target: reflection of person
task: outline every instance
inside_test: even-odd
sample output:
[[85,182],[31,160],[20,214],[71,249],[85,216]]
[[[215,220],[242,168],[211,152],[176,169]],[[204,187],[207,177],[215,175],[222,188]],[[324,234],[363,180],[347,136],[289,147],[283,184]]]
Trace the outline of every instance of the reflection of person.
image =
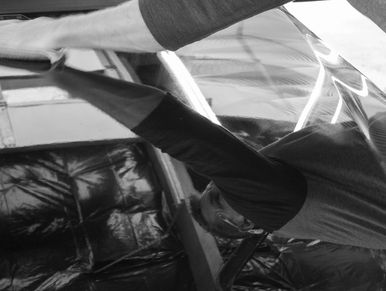
[[[212,124],[179,103],[173,97],[155,89],[98,79],[100,77],[69,70],[50,74],[56,81],[70,90],[78,90],[81,96],[108,113],[155,145],[211,179],[211,183],[199,201],[192,200],[193,208],[200,212],[201,222],[211,230],[237,236],[250,230],[252,223],[268,231],[276,231],[282,235],[308,239],[318,239],[338,243],[384,249],[386,245],[385,211],[386,197],[385,179],[380,168],[356,129],[354,125],[337,125],[306,129],[290,135],[259,153],[245,145],[227,131]],[[287,0],[263,0],[259,1],[243,0],[232,1],[173,0],[135,0],[116,7],[80,16],[70,16],[56,20],[43,18],[19,23],[4,20],[0,25],[0,47],[43,49],[63,47],[82,47],[112,49],[126,51],[156,51],[165,48],[174,49],[201,38],[242,19],[287,2]],[[144,98],[134,99],[135,93]]]
[[209,178],[212,181],[201,197],[192,198],[192,207],[200,223],[212,232],[233,237],[242,237],[258,227],[285,237],[293,237],[305,239],[318,239],[329,242],[381,249],[386,249],[386,179],[376,157],[370,149],[354,123],[350,123],[309,127],[289,135],[258,152],[243,143],[224,128],[218,126],[191,110],[169,94],[155,88],[132,84],[70,69],[60,69],[50,73],[49,77],[58,85],[67,89],[98,107],[159,148],[185,163],[194,170]]
[[[39,18],[34,20],[16,24],[11,21],[3,21],[0,27],[0,47],[44,49],[67,47],[99,48],[126,51],[158,51],[165,48],[173,50],[204,37],[241,20],[252,16],[269,9],[290,2],[290,0],[261,0],[257,1],[247,0],[133,0],[119,6],[82,15],[64,17],[59,19]],[[386,0],[375,1],[349,0],[352,5],[386,31]]]

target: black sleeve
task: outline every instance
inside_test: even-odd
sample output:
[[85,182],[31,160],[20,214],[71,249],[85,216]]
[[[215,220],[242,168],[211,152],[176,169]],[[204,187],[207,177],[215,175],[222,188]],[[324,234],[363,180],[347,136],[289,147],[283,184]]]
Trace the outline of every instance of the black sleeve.
[[302,206],[305,196],[305,184],[303,176],[295,169],[279,161],[268,158],[249,147],[224,128],[215,124],[186,106],[173,96],[153,87],[141,85],[113,79],[100,75],[67,68],[62,68],[50,72],[47,77],[56,85],[69,91],[72,95],[86,100],[158,148],[185,163],[194,170],[214,181],[224,195],[224,197],[234,209],[259,225],[269,231],[278,229],[291,219]]
[[300,209],[304,202],[306,191],[306,185],[304,177],[295,169],[280,161],[271,159],[255,151],[245,144],[224,128],[215,124],[184,105],[171,95],[167,95],[156,109],[144,120],[132,130],[140,136],[170,155],[183,162],[197,172],[211,179],[222,192],[230,205],[237,211],[253,221],[259,226],[269,231],[278,229],[291,219]]
[[273,8],[277,7],[291,1],[292,0],[139,0],[140,9],[144,20],[150,31],[158,42],[166,49],[174,50],[193,42],[201,39],[213,33],[229,26],[239,21]]

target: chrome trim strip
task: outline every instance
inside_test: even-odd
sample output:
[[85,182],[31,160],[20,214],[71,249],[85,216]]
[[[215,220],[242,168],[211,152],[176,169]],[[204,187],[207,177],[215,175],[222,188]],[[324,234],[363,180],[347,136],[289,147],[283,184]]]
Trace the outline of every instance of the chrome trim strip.
[[12,126],[8,112],[7,105],[7,104],[1,91],[1,86],[0,89],[0,149],[3,148],[8,148],[15,147],[16,143],[13,131]]

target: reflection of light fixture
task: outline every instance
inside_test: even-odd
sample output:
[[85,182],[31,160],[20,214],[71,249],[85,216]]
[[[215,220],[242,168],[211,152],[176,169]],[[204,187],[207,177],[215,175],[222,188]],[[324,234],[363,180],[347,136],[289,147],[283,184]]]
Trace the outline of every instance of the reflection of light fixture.
[[[338,101],[338,104],[336,108],[335,112],[331,120],[331,123],[334,124],[336,123],[338,119],[340,114],[343,107],[343,98],[342,100],[341,96]],[[340,97],[340,94],[341,93],[337,93],[339,94]]]
[[337,65],[339,62],[339,55],[335,52],[332,50],[331,49],[329,54],[324,54],[318,51],[315,51],[315,55],[316,55],[322,59],[326,61],[330,64]]
[[[306,37],[307,41],[318,60],[322,59],[326,61],[330,64],[335,65],[339,64],[340,58],[339,54],[337,53],[332,49],[331,49],[324,43],[319,39],[307,34]],[[315,41],[318,41],[318,45],[319,44],[323,45],[323,48],[328,49],[330,53],[326,54],[325,54],[316,48],[313,45]]]
[[[326,61],[331,64],[335,65],[339,63],[339,56],[337,53],[330,49],[322,43],[325,48],[329,50],[329,54],[325,54],[318,50],[314,47],[313,42],[315,41],[315,37],[311,36],[312,35],[307,34],[306,39],[308,43],[315,55],[320,67],[319,73],[313,90],[310,96],[306,105],[303,110],[295,127],[294,131],[297,131],[303,128],[308,120],[311,113],[316,104],[316,103],[320,96],[322,91],[326,75],[326,70],[323,64],[322,60]],[[318,40],[320,43],[322,41]]]
[[189,99],[190,104],[197,112],[206,117],[216,124],[220,124],[216,116],[211,109],[208,104],[198,86],[178,56],[174,52],[168,51],[162,51],[158,53],[160,59],[167,68],[173,73],[173,77],[176,78],[177,83],[181,85],[181,88]]
[[341,93],[341,89],[340,91],[337,85],[338,84],[339,84],[359,96],[364,97],[368,97],[369,93],[366,79],[362,74],[361,76],[362,86],[361,90],[356,89],[348,85],[342,81],[333,76],[331,78],[339,96],[339,101],[335,112],[331,120],[331,123],[335,124],[343,107],[343,99]]
[[320,96],[323,86],[326,74],[325,70],[319,59],[318,58],[318,62],[320,63],[320,68],[318,76],[316,81],[315,86],[309,98],[307,103],[302,112],[296,125],[294,130],[295,132],[303,128],[305,125],[309,117],[311,112]]
[[362,87],[363,88],[359,90],[352,87],[348,85],[342,81],[333,76],[331,78],[337,90],[339,91],[336,85],[336,83],[338,83],[352,92],[362,97],[368,97],[369,93],[369,92],[367,84],[367,79],[362,75],[361,74]]
[[[321,94],[323,87],[326,74],[326,71],[322,62],[320,58],[325,56],[328,61],[329,56],[333,61],[337,61],[332,57],[335,57],[335,53],[334,55],[331,50],[329,55],[325,55],[321,53],[314,49],[311,39],[310,35],[306,36],[307,41],[315,54],[315,55],[320,67],[319,73],[313,90],[309,98],[307,103],[302,112],[296,125],[294,130],[295,132],[303,128],[308,120],[309,116]],[[338,58],[338,55],[336,55],[336,58]]]
[[[310,35],[306,35],[306,39],[309,45],[313,51],[318,62],[320,67],[318,77],[316,81],[315,86],[310,96],[306,105],[303,110],[295,127],[294,131],[297,131],[301,129],[305,126],[314,107],[321,94],[323,87],[326,75],[326,69],[323,62],[326,62],[330,65],[338,65],[340,61],[340,56],[335,52],[324,45],[320,40],[316,39]],[[340,98],[336,109],[334,114],[331,120],[331,123],[336,123],[340,113],[343,107],[343,100],[339,89],[337,84],[339,84],[353,93],[359,96],[363,97],[367,97],[369,93],[366,78],[361,74],[362,88],[359,90],[354,88],[346,84],[342,81],[333,76],[331,78],[333,83],[335,87],[338,92]],[[318,42],[324,46],[322,47],[329,50],[329,53],[324,53],[319,49],[317,49],[314,45],[315,40],[320,41]]]

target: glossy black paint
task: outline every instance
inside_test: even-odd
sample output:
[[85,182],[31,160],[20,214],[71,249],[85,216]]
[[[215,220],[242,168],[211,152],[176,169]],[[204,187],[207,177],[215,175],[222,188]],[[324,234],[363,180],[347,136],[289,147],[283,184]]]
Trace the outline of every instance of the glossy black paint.
[[[0,290],[164,290],[165,286],[170,290],[181,290],[182,286],[192,286],[189,272],[181,246],[173,236],[167,235],[167,227],[162,215],[161,190],[149,159],[143,147],[139,144],[115,144],[9,154],[0,154]],[[98,274],[93,272],[137,250],[140,251]]]

